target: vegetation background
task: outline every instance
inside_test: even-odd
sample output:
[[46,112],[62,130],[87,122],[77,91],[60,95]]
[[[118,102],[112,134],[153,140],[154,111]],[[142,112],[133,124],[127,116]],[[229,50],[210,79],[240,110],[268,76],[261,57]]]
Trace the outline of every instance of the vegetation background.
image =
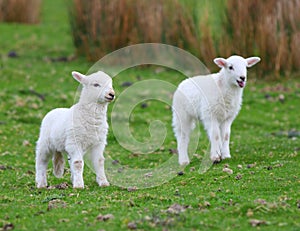
[[[14,0],[1,0],[0,5],[0,27],[0,164],[0,230],[211,230],[299,230],[300,226],[299,129],[300,125],[299,114],[300,85],[299,80],[299,0],[244,1],[197,0],[165,1],[107,1],[80,1],[66,2],[58,0]],[[85,168],[85,190],[73,190],[70,184],[70,174],[67,169],[63,179],[56,179],[49,168],[49,189],[36,189],[34,179],[34,150],[42,118],[50,110],[57,107],[68,107],[73,104],[78,85],[71,76],[71,71],[76,70],[85,73],[96,60],[108,53],[126,45],[144,41],[169,43],[188,50],[199,57],[212,70],[218,70],[212,65],[212,59],[217,55],[226,56],[236,53],[246,56],[257,55],[262,57],[262,62],[250,71],[248,84],[245,90],[243,108],[233,125],[231,146],[232,158],[212,167],[204,174],[198,174],[198,169],[209,144],[201,126],[202,135],[190,165],[174,176],[172,180],[158,187],[143,189],[115,187],[99,188],[94,179],[94,174],[89,168]],[[138,155],[122,148],[110,130],[106,152],[108,166],[119,164],[126,168],[155,168],[175,155],[176,142],[172,132],[170,107],[160,102],[149,100],[137,105],[130,119],[133,134],[141,140],[147,140],[149,123],[153,120],[159,119],[164,122],[168,133],[162,147],[150,155]],[[186,76],[160,66],[127,69],[114,78],[114,84],[118,96],[131,84],[150,79],[172,80],[172,84],[178,85]],[[98,15],[99,2],[108,8]],[[30,11],[17,11],[22,5],[29,6]],[[11,20],[8,13],[14,13],[15,20]],[[233,171],[224,171],[225,166]],[[27,14],[35,17],[29,20]],[[87,13],[95,17],[86,17]],[[112,106],[109,110],[109,119]]]

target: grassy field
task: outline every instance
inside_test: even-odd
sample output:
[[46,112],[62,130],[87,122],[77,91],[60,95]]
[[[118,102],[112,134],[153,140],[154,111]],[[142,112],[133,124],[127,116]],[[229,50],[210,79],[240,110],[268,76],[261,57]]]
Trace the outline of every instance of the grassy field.
[[[111,182],[118,182],[109,187],[99,188],[96,183],[94,173],[86,166],[84,176],[86,186],[84,190],[71,189],[69,170],[62,179],[56,179],[52,174],[50,165],[48,182],[52,187],[48,189],[36,189],[34,179],[35,143],[38,137],[40,123],[44,115],[54,107],[68,107],[73,104],[78,84],[71,76],[71,71],[76,70],[85,73],[93,65],[80,58],[73,59],[74,50],[68,24],[66,8],[62,1],[57,0],[53,1],[44,1],[42,22],[36,25],[0,24],[1,35],[0,40],[0,139],[0,230],[128,230],[132,229],[143,230],[300,230],[300,172],[299,165],[300,131],[299,108],[300,90],[299,78],[290,78],[280,82],[262,82],[250,73],[250,80],[244,94],[243,108],[233,125],[231,148],[232,158],[212,167],[202,175],[197,172],[209,144],[201,126],[202,135],[197,149],[190,165],[172,174],[172,179],[156,187],[139,189],[120,183],[115,177],[122,179],[128,169],[157,168],[170,159],[176,159],[176,155],[171,151],[177,147],[171,128],[171,111],[169,105],[153,100],[140,102],[135,108],[130,118],[130,128],[137,140],[146,142],[150,136],[148,129],[150,121],[160,120],[165,127],[167,134],[162,146],[152,154],[144,155],[133,153],[120,146],[111,128],[108,138],[108,145],[106,149],[108,177]],[[126,88],[126,83],[134,83],[153,78],[168,81],[175,85],[184,79],[183,75],[164,68],[163,67],[132,68],[121,73],[114,78],[114,86],[118,97]],[[121,166],[118,175],[109,170],[116,166]],[[225,166],[233,170],[233,175],[222,171]],[[109,106],[109,112],[113,111],[114,103]],[[145,175],[141,175],[140,180],[145,179]]]

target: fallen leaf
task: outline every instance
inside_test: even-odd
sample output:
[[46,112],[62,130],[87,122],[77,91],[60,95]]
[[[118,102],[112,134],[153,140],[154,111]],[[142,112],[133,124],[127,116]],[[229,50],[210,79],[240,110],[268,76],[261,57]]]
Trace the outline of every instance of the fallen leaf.
[[127,188],[128,193],[129,192],[132,192],[137,190],[137,187],[135,186],[131,186]]
[[106,214],[106,215],[99,214],[97,217],[97,220],[100,221],[107,221],[111,219],[114,219],[114,215],[110,214]]
[[134,230],[132,229],[137,229],[137,224],[134,222],[129,222],[127,226],[128,228]]
[[246,216],[247,214],[247,217],[252,217],[254,214],[252,209],[248,209],[247,212]]
[[223,172],[225,172],[229,174],[233,174],[233,170],[227,167],[225,167],[224,169],[223,167]]
[[242,179],[242,175],[241,174],[237,174],[235,178],[237,180],[238,180]]
[[166,211],[168,213],[174,214],[178,214],[185,211],[187,207],[188,206],[183,206],[178,204],[174,204],[170,206]]
[[47,210],[49,211],[53,209],[60,208],[65,208],[67,207],[67,203],[62,200],[58,199],[54,199],[54,200],[49,201]]
[[150,172],[143,175],[146,177],[152,177],[154,175],[152,174],[154,173]]
[[5,224],[2,228],[1,230],[5,231],[12,230],[14,229],[14,225],[11,223],[7,223],[9,224]]
[[253,219],[252,218],[249,222],[252,226],[253,227],[257,227],[258,226],[267,224],[267,222],[263,220]]

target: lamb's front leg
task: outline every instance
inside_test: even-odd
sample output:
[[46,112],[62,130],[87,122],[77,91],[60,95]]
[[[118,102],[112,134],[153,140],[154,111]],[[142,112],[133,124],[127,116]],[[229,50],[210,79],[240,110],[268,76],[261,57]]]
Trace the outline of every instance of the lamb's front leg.
[[231,158],[229,145],[230,141],[230,136],[232,120],[231,120],[224,122],[221,126],[221,134],[223,142],[222,145],[221,151],[221,155],[222,159]]
[[68,147],[67,151],[69,155],[68,159],[69,161],[71,173],[71,179],[73,186],[73,188],[84,188],[83,174],[84,164],[83,158],[82,151],[78,150],[78,147]]
[[204,124],[208,133],[209,138],[211,145],[211,149],[210,154],[211,160],[215,163],[217,163],[221,161],[221,152],[222,142],[220,129],[219,124],[217,121],[211,121]]
[[110,185],[106,177],[104,167],[104,163],[105,159],[103,154],[105,146],[104,144],[100,144],[95,146],[91,149],[91,154],[92,162],[96,175],[96,181],[99,185],[100,186],[108,186]]

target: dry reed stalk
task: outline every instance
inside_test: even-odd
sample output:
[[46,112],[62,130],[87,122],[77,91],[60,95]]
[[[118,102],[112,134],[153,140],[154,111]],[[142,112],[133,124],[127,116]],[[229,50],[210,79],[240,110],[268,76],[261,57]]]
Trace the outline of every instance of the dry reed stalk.
[[77,53],[86,55],[89,60],[96,60],[108,53],[131,44],[142,43],[165,43],[198,52],[199,48],[199,42],[196,36],[195,29],[191,19],[188,14],[178,2],[174,0],[154,0],[149,3],[149,1],[131,0],[125,0],[121,1],[115,0],[92,0],[88,1],[80,0],[73,0],[74,5],[71,9],[70,14],[72,30],[73,31],[74,43],[77,48]]
[[280,76],[280,74],[288,74],[293,70],[299,70],[299,63],[298,59],[300,50],[299,41],[300,13],[300,0],[270,0],[266,1],[256,0],[248,1],[228,0],[227,13],[227,20],[225,23],[224,38],[220,43],[221,50],[225,51],[224,40],[230,41],[230,44],[226,43],[226,54],[230,49],[232,53],[237,53],[243,55],[259,55],[262,59],[259,70],[268,73],[275,73],[275,76]]
[[23,23],[27,23],[31,24],[38,23],[40,19],[41,1],[42,0],[1,0],[0,3],[0,21],[11,22]]

